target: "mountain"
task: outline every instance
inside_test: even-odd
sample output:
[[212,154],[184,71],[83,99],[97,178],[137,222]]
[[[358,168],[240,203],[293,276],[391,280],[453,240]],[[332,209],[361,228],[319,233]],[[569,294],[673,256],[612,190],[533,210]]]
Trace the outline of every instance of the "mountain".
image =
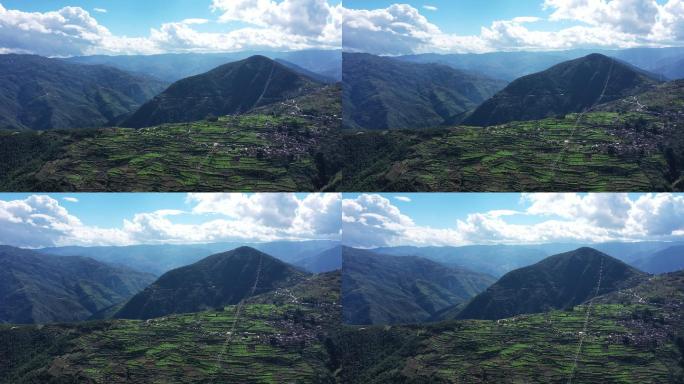
[[141,290],[154,280],[154,276],[125,268],[108,265],[89,258],[79,257],[65,257],[44,255],[33,251],[7,246],[0,246],[0,323],[48,323],[81,321],[104,309],[126,300]]
[[[472,299],[458,315],[458,319],[499,319],[511,317],[521,314],[545,312],[550,310],[570,308],[586,301],[595,296],[632,286],[642,280],[646,275],[622,262],[594,249],[585,247],[573,251],[552,256],[533,265],[510,272],[505,275],[485,291]],[[600,286],[597,291],[598,281]]]
[[343,125],[348,128],[381,129],[418,128],[433,127],[460,121],[465,112],[472,109],[504,87],[505,82],[458,70],[439,64],[417,64],[386,57],[355,53],[343,53]]
[[334,77],[330,77],[326,75],[313,72],[302,67],[298,65],[283,59],[275,59],[275,61],[299,74],[303,75],[316,81],[321,83],[330,84],[336,83],[338,81]]
[[597,297],[591,306],[586,304],[567,309],[519,316],[499,321],[487,320],[448,321],[432,324],[393,326],[342,327],[332,343],[341,367],[339,382],[352,384],[435,383],[680,383],[684,381],[684,271],[650,278],[632,288]]
[[397,256],[417,256],[429,259],[445,265],[464,268],[473,271],[499,277],[512,270],[533,264],[552,254],[545,249],[534,246],[502,245],[471,245],[473,246],[450,247],[420,247],[408,246],[376,248],[371,251],[378,253]]
[[584,111],[600,103],[606,102],[644,91],[658,82],[654,76],[624,63],[600,54],[590,54],[590,55],[556,65],[547,70],[517,79],[477,108],[463,123],[470,125],[485,126],[496,125],[513,121],[522,121],[542,119],[549,117],[563,116],[569,113]]
[[633,265],[643,271],[653,274],[660,274],[684,270],[684,245],[677,245],[659,251],[647,257],[635,261]]
[[654,72],[661,74],[669,79],[684,79],[684,57],[672,62],[663,63],[660,67],[655,69]]
[[132,112],[165,88],[166,83],[141,75],[137,75],[104,66],[86,66],[33,55],[0,54],[0,129],[25,129],[44,130],[70,128],[98,127],[116,124],[121,117]]
[[299,266],[312,273],[323,273],[330,272],[342,269],[342,246],[337,246],[317,254],[315,256],[302,258],[294,262],[295,265]]
[[0,325],[0,384],[117,383],[335,383],[336,359],[328,352],[331,337],[341,326],[341,310],[339,304],[340,273],[313,275],[289,288],[253,297],[241,304],[198,313],[170,315],[158,319],[142,320],[107,319],[83,323],[36,326]]
[[169,314],[197,312],[235,304],[252,295],[271,291],[277,288],[290,286],[299,282],[307,275],[275,258],[250,247],[241,247],[231,251],[210,256],[191,265],[167,272],[143,291],[131,298],[115,316],[116,318],[145,319],[164,316]]
[[440,310],[465,302],[494,282],[493,277],[459,268],[451,268],[423,258],[407,256],[400,257],[384,255],[362,250],[344,247],[342,254],[343,258],[342,281],[342,300],[344,321],[349,324],[388,324],[413,323],[427,321]]
[[110,264],[119,264],[133,269],[150,273],[158,276],[170,270],[191,264],[213,254],[225,252],[243,246],[249,246],[291,264],[300,261],[304,261],[315,257],[322,252],[338,245],[337,241],[319,240],[312,241],[281,241],[262,243],[246,243],[240,242],[196,244],[177,244],[118,246],[80,247],[76,246],[43,248],[36,251],[43,253],[64,256],[68,255],[89,257]]
[[244,60],[223,65],[206,73],[181,80],[171,85],[168,89],[145,104],[121,125],[128,127],[145,127],[168,123],[188,122],[201,120],[211,116],[245,113],[254,108],[302,95],[321,87],[321,84],[263,56],[253,56]]
[[93,65],[105,65],[131,72],[140,73],[169,82],[174,82],[184,78],[204,73],[224,64],[241,60],[256,55],[261,55],[276,60],[283,60],[305,70],[337,81],[341,80],[342,53],[338,50],[304,50],[288,52],[252,51],[225,53],[193,53],[173,54],[108,56],[104,55],[80,56],[63,59],[69,62]]
[[480,73],[488,77],[512,81],[523,76],[542,71],[562,62],[579,58],[592,53],[598,53],[620,60],[647,71],[673,79],[682,78],[682,73],[676,66],[677,62],[684,59],[684,48],[678,47],[667,47],[665,48],[635,48],[616,50],[577,49],[562,51],[534,52],[494,52],[479,54],[437,54],[433,53],[401,56],[397,59],[418,63],[438,63],[450,66],[456,69]]

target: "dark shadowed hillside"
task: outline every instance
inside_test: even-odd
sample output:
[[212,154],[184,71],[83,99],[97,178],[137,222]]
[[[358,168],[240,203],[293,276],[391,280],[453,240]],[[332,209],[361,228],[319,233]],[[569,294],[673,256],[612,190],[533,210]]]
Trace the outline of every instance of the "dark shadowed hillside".
[[223,65],[206,73],[181,80],[173,84],[165,91],[144,105],[121,125],[128,127],[147,127],[165,123],[172,123],[198,121],[213,116],[245,113],[257,107],[281,101],[303,95],[321,87],[321,83],[302,75],[283,65],[263,56],[253,56],[247,59]]
[[344,247],[343,252],[343,268],[342,291],[343,315],[345,322],[351,324],[390,324],[424,322],[440,310],[465,302],[472,297],[482,291],[494,281],[493,277],[459,268],[451,268],[423,258],[407,256],[400,257],[377,254],[372,252]]
[[312,256],[301,258],[295,261],[294,264],[301,267],[310,272],[315,273],[322,273],[335,271],[342,269],[342,247],[337,245],[336,247],[329,249]]
[[0,56],[0,129],[26,129],[45,130],[61,128],[84,128],[114,125],[125,115],[134,111],[165,88],[166,83],[141,75],[132,74],[112,67],[80,65],[39,56],[10,54]]
[[231,251],[210,256],[194,264],[167,272],[151,285],[133,298],[116,314],[116,318],[145,319],[159,317],[170,314],[196,312],[238,303],[253,294],[268,292],[277,288],[296,284],[305,278],[306,274],[266,254],[249,247],[241,247]]
[[634,285],[641,281],[646,275],[622,262],[592,248],[581,248],[573,251],[549,257],[536,264],[507,273],[484,292],[475,297],[457,316],[461,319],[500,319],[514,316],[519,314],[544,312],[552,310],[570,308],[596,296],[599,282],[598,294],[603,294]]
[[684,270],[684,245],[677,245],[664,249],[644,258],[637,260],[632,264],[643,271],[654,274],[659,274]]
[[418,64],[367,54],[344,53],[343,66],[343,106],[344,126],[348,128],[382,129],[417,128],[433,127],[460,121],[468,110],[472,109],[505,86],[505,82],[458,70],[439,64]]
[[126,300],[141,290],[154,280],[154,276],[125,268],[108,265],[89,258],[44,255],[28,250],[6,246],[0,246],[0,323],[45,323],[81,321],[102,310]]
[[545,71],[519,78],[477,108],[464,122],[470,125],[488,126],[515,121],[524,121],[564,115],[573,112],[581,112],[595,105],[617,99],[644,91],[658,82],[650,75],[636,68],[600,54],[591,54],[584,57],[559,64]]

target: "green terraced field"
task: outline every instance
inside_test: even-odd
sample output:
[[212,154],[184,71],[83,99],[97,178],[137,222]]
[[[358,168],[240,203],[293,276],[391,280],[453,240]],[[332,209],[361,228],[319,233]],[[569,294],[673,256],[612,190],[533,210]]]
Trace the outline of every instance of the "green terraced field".
[[349,132],[344,136],[340,157],[340,171],[327,187],[331,190],[350,191],[366,190],[371,191],[667,191],[684,190],[684,80],[665,84],[641,95],[605,104],[586,114],[569,114],[561,118],[509,123],[485,128],[464,126],[426,130],[371,131]]
[[227,382],[274,383],[334,383],[333,374],[329,369],[330,359],[324,341],[340,322],[339,293],[339,272],[317,276],[302,284],[319,286],[321,295],[298,296],[304,288],[283,289],[255,297],[238,311],[237,306],[229,306],[220,311],[168,316],[145,321],[129,320],[102,321],[68,325],[26,326],[0,326],[0,383],[54,383],[77,382],[109,383],[128,382],[155,383]]
[[427,326],[346,328],[340,335],[337,345],[344,357],[343,366],[347,368],[342,381],[352,383],[587,383],[675,383],[684,381],[684,274],[679,273],[656,278],[635,288],[600,297],[591,310],[581,348],[578,353],[579,338],[583,331],[588,305],[577,306],[571,310],[521,316],[497,321],[456,321]]
[[112,128],[95,130],[38,132],[0,132],[2,165],[0,169],[0,189],[22,191],[48,190],[71,191],[315,191],[325,185],[327,176],[323,173],[321,148],[329,148],[328,143],[336,140],[339,129],[339,88],[328,87],[315,94],[261,108],[246,115],[226,116],[214,121],[204,121],[182,124],[170,124],[140,129]]
[[644,146],[629,142],[618,129],[641,116],[596,112],[584,116],[576,127],[577,115],[568,115],[563,120],[549,119],[540,121],[520,122],[487,128],[459,127],[428,131],[389,131],[382,134],[367,132],[347,137],[349,148],[365,147],[362,153],[366,155],[351,162],[343,169],[334,188],[345,191],[360,190],[463,191],[583,191],[666,191],[674,189],[668,177],[668,164],[658,144],[666,134],[662,123],[654,119],[646,119],[653,132],[644,132]]

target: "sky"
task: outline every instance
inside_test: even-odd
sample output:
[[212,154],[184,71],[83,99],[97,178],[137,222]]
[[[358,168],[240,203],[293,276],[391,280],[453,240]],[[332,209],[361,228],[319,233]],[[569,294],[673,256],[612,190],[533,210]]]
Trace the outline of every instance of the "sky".
[[101,54],[140,54],[198,52],[221,52],[265,50],[341,49],[391,55],[433,52],[440,53],[478,53],[498,51],[559,50],[577,48],[618,48],[684,46],[684,0],[442,0],[436,1],[335,0],[0,0],[0,53],[32,53],[47,56],[67,56]]
[[0,53],[29,53],[55,57],[101,54],[142,54],[196,52],[224,52],[262,50],[287,51],[309,49],[341,49],[341,5],[339,0],[85,0],[0,0]]
[[498,51],[542,51],[581,48],[616,48],[682,46],[684,42],[684,0],[476,0],[409,1],[399,2],[375,0],[346,0],[343,21],[343,44],[345,50],[391,55],[434,52],[439,53],[478,53]]
[[293,194],[289,193],[225,194],[218,193],[212,194],[137,193],[127,194],[18,194],[0,193],[0,244],[29,248],[76,245],[85,246],[151,244],[183,244],[237,241],[258,242],[285,240],[313,240],[317,239],[340,240],[341,194]]
[[342,202],[342,242],[348,246],[366,248],[389,246],[457,246],[480,244],[598,243],[614,241],[667,241],[684,240],[684,194],[608,194],[540,193],[530,194],[465,193],[432,195],[422,194],[344,194]]

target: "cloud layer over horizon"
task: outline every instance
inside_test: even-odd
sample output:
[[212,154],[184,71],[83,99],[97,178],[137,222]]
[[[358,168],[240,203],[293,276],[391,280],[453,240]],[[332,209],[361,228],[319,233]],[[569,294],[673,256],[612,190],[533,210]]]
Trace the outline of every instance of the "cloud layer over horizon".
[[[592,194],[558,193],[550,194],[521,194],[521,204],[525,208],[512,210],[505,206],[501,209],[469,214],[464,218],[453,218],[453,226],[446,228],[437,228],[418,224],[390,201],[391,195],[365,194],[353,199],[342,199],[342,240],[344,244],[353,247],[370,248],[386,246],[457,246],[477,244],[530,244],[562,242],[575,243],[598,243],[614,241],[661,241],[684,240],[684,194],[644,194],[635,199],[626,194]],[[517,217],[534,218],[534,223],[525,225],[510,219]],[[453,204],[460,204],[456,194],[453,199]],[[443,213],[433,212],[437,216]]]
[[[433,52],[440,53],[479,53],[497,51],[537,50],[542,51],[581,48],[614,48],[684,46],[684,0],[666,0],[662,3],[652,0],[535,0],[548,17],[541,17],[522,14],[507,20],[495,20],[481,28],[478,34],[462,35],[445,32],[429,18],[446,10],[429,4],[412,5],[399,2],[383,8],[371,9],[346,9],[340,0],[212,0],[209,6],[215,18],[197,18],[190,14],[183,20],[170,20],[152,28],[146,36],[116,35],[98,21],[99,16],[110,13],[104,8],[85,9],[77,6],[69,6],[45,12],[28,12],[4,7],[0,0],[0,53],[30,53],[48,56],[66,56],[104,54],[139,54],[265,50],[339,49],[391,55]],[[209,33],[201,27],[209,23],[218,27]],[[454,14],[453,19],[458,20],[459,14]]]
[[[268,194],[212,193],[208,194],[187,194],[186,204],[191,206],[190,210],[167,209],[138,213],[124,220],[118,228],[102,228],[85,224],[56,199],[48,195],[35,194],[23,199],[9,200],[0,200],[0,244],[31,248],[73,245],[89,246],[176,243],[202,243],[232,241],[258,242],[282,240],[292,240],[339,239],[341,227],[339,219],[340,215],[341,198],[340,194],[309,194],[302,198],[290,193]],[[192,217],[192,224],[181,219],[185,217]],[[72,197],[70,202],[79,200]]]
[[[426,12],[434,12],[439,10],[421,10],[408,4],[393,4],[385,8],[373,9],[344,9],[343,44],[345,50],[393,55],[435,52],[440,53],[480,53],[496,51],[543,50],[560,50],[578,48],[619,48],[677,46],[684,45],[684,0],[668,0],[662,5],[654,0],[540,0],[540,8],[550,12],[548,19],[521,15],[508,20],[495,20],[489,25],[482,25],[479,35],[460,35],[443,32],[439,26],[429,21]],[[541,20],[563,26],[555,30],[548,30],[536,26]]]
[[[47,56],[71,56],[101,54],[148,54],[178,52],[226,52],[246,50],[287,50],[318,49],[341,49],[341,4],[333,4],[325,0],[212,0],[211,9],[217,16],[216,23],[224,24],[236,21],[247,25],[236,29],[226,27],[226,32],[201,32],[195,27],[212,21],[205,19],[192,18],[176,21],[170,21],[150,30],[149,36],[133,37],[115,35],[107,28],[99,23],[95,15],[80,7],[70,6],[47,12],[28,12],[5,8],[0,0],[0,53],[29,53]],[[94,13],[102,13],[103,9],[98,8]]]

